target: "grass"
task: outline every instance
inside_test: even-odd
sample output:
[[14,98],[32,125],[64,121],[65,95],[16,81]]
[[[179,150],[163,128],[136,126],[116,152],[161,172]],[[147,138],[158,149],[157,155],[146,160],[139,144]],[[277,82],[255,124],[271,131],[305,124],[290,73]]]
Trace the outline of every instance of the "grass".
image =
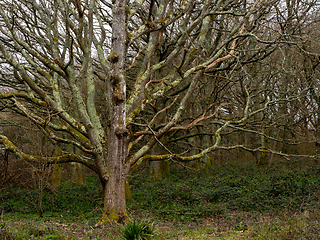
[[[153,181],[143,174],[138,174],[132,177],[130,181],[132,198],[127,200],[130,217],[138,221],[149,220],[153,222],[157,233],[153,239],[320,239],[320,166],[309,166],[305,165],[264,168],[257,168],[253,166],[224,166],[210,169],[207,174],[190,172],[185,170],[173,171],[168,179]],[[113,224],[100,225],[99,220],[101,216],[101,203],[95,200],[99,198],[98,180],[94,177],[89,177],[84,185],[72,185],[69,181],[64,182],[59,189],[45,188],[43,203],[44,216],[40,219],[38,207],[38,191],[31,189],[3,189],[0,193],[0,239],[121,239],[121,226]]]
[[126,240],[149,240],[155,237],[155,232],[153,223],[144,220],[142,221],[135,219],[132,221],[127,222],[121,229],[120,232],[121,237]]
[[[171,239],[177,239],[181,240],[186,239],[262,239],[319,239],[320,228],[319,217],[319,211],[310,213],[296,213],[293,217],[290,213],[286,213],[280,217],[278,216],[261,216],[260,222],[249,222],[241,227],[239,224],[231,224],[222,220],[219,224],[216,219],[204,219],[202,224],[192,222],[182,224],[173,222],[158,221],[154,226],[156,230],[156,234],[154,239],[164,240]],[[6,236],[6,239],[102,239],[111,240],[123,239],[120,233],[121,227],[117,225],[105,224],[107,225],[91,224],[84,222],[62,222],[56,219],[49,221],[40,220],[38,221],[22,220],[16,221],[10,220],[4,221],[0,224],[0,239],[5,239],[1,237]]]

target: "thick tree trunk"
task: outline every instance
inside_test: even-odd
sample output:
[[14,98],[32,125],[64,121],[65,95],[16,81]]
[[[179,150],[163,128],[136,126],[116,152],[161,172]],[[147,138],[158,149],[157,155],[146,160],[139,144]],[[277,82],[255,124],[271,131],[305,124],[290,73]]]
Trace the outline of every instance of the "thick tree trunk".
[[110,106],[109,117],[109,123],[107,147],[108,151],[107,162],[107,171],[106,182],[103,187],[104,195],[104,217],[110,221],[123,222],[127,218],[125,198],[125,184],[126,180],[125,165],[125,160],[127,156],[128,146],[128,131],[126,127],[126,90],[125,67],[127,45],[127,33],[126,4],[126,0],[117,0],[113,2],[113,14],[112,37],[112,49],[108,59],[110,61],[111,71],[108,92]]
[[320,112],[318,112],[318,120],[316,126],[316,139],[315,148],[315,152],[317,156],[316,160],[315,158],[315,163],[318,164],[320,164],[320,118],[319,116]]
[[[124,155],[122,149],[120,148],[124,148],[118,144],[119,147],[112,152],[114,153],[109,153],[109,157],[115,157],[108,161],[109,162],[108,166],[108,170],[109,176],[108,181],[104,184],[103,188],[104,198],[103,196],[104,202],[104,218],[110,221],[120,222],[120,223],[125,221],[127,217],[126,209],[125,192],[125,181],[126,181],[124,169]],[[121,141],[115,141],[119,143]]]

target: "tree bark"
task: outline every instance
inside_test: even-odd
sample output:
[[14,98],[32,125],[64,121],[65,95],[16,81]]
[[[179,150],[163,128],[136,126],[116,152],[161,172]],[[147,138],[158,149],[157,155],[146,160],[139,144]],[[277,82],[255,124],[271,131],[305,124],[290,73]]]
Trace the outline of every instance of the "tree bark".
[[125,166],[125,160],[127,156],[128,146],[128,131],[126,127],[126,95],[125,63],[127,46],[127,23],[125,6],[126,2],[125,0],[117,0],[113,2],[113,14],[112,37],[112,49],[108,59],[110,63],[111,75],[109,79],[109,92],[110,112],[109,119],[110,125],[108,129],[108,136],[107,147],[108,151],[107,158],[107,171],[106,182],[103,186],[104,196],[104,218],[110,221],[122,222],[126,220],[127,216],[125,198],[125,183],[126,179]]

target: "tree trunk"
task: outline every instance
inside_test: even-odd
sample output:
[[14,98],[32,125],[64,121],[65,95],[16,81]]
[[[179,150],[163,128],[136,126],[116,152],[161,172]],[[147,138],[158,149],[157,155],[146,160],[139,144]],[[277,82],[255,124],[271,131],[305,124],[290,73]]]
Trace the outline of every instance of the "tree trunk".
[[[258,165],[261,166],[270,166],[268,158],[268,156],[265,152],[261,152],[259,157],[258,158]],[[260,144],[261,148],[265,148],[266,142],[265,144],[265,139],[264,135],[262,135],[260,137]],[[263,134],[265,133],[264,130],[262,132]]]
[[[150,162],[149,171],[149,178],[152,180],[158,180],[169,176],[170,172],[169,163],[168,161],[163,161],[152,161]],[[151,149],[151,153],[155,155],[159,155],[164,153],[163,148],[160,144],[157,144]]]
[[[110,165],[108,166],[108,170],[109,176],[108,181],[103,185],[103,189],[104,197],[103,195],[104,203],[104,217],[103,215],[104,220],[117,222],[121,223],[125,221],[127,217],[126,209],[125,192],[125,180],[126,182],[124,171],[124,158],[119,156],[113,161],[109,161]],[[117,152],[121,154],[118,155],[122,155],[119,150],[120,149],[115,149],[113,154],[109,154],[109,156],[112,155],[115,157]]]
[[[163,161],[151,161],[149,167],[149,178],[154,180],[157,179],[161,179],[164,177],[168,177],[170,173],[169,165],[169,161],[165,161],[161,160]],[[151,154],[155,155],[159,155],[167,153],[167,152],[158,142],[151,150]],[[166,121],[167,113],[165,110],[164,112],[160,113],[160,114],[155,121],[155,129],[157,129],[160,124]],[[161,99],[157,101],[157,106],[156,104],[157,109],[164,109],[166,106],[166,101],[165,99]],[[160,140],[162,143],[166,145],[166,138],[164,137],[163,136]]]
[[315,149],[315,153],[317,156],[316,160],[315,161],[316,164],[320,164],[320,114],[319,116],[320,112],[319,110],[318,113],[318,118],[316,126],[316,136]]
[[125,184],[127,176],[125,170],[125,160],[127,156],[128,146],[128,131],[126,127],[126,90],[125,67],[127,45],[127,36],[126,1],[124,0],[115,0],[113,4],[112,47],[111,53],[108,58],[110,62],[111,71],[108,92],[110,106],[109,113],[109,123],[107,147],[108,151],[107,156],[107,172],[106,181],[103,185],[104,199],[104,218],[110,221],[123,222],[127,219],[125,196]]

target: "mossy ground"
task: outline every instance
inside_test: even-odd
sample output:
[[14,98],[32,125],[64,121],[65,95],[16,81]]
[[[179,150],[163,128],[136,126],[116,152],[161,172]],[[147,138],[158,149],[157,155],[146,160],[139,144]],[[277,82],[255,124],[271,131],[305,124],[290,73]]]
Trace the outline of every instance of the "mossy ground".
[[[279,165],[268,168],[228,165],[212,168],[206,173],[198,173],[180,169],[172,172],[169,178],[152,182],[143,172],[132,177],[130,183],[132,198],[127,200],[129,216],[133,219],[144,219],[153,221],[157,234],[156,239],[320,239],[320,166],[299,163],[294,165]],[[0,191],[0,239],[120,239],[119,225],[109,223],[105,224],[98,224],[102,214],[102,207],[99,197],[99,181],[94,177],[88,177],[86,182],[82,185],[74,185],[66,180],[59,189],[51,189],[49,185],[45,188],[43,199],[43,217],[39,218],[39,190],[31,189],[5,188]]]

